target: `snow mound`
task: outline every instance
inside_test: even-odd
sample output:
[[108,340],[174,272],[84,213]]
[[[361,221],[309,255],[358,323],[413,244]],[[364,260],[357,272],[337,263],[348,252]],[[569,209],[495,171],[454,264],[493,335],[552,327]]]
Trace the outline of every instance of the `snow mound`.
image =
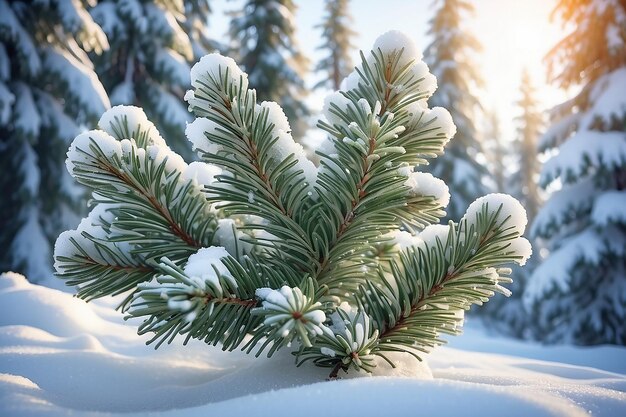
[[[288,350],[270,359],[254,358],[237,351],[226,353],[197,341],[183,347],[179,341],[156,351],[143,344],[148,337],[135,335],[135,323],[126,323],[113,308],[116,300],[101,300],[88,305],[66,293],[28,283],[21,275],[9,273],[0,276],[0,415],[5,416],[159,416],[181,417],[213,415],[245,416],[253,410],[259,415],[292,416],[296,409],[299,416],[340,415],[353,416],[422,414],[444,416],[466,415],[472,409],[472,415],[495,416],[617,416],[626,414],[626,376],[615,372],[626,372],[626,349],[614,347],[586,348],[546,348],[485,336],[477,331],[453,340],[462,348],[440,348],[427,357],[430,367],[406,357],[399,360],[397,369],[381,369],[382,377],[353,377],[337,381],[324,381],[330,370],[307,365],[297,368]],[[577,365],[545,361],[541,359],[564,359]],[[506,356],[502,353],[522,354],[529,357]],[[470,351],[491,349],[491,354]]]

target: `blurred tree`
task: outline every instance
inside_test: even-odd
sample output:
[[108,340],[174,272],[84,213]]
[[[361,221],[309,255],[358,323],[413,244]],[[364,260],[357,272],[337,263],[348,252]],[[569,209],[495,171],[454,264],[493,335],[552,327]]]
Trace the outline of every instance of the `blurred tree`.
[[513,145],[517,169],[511,174],[509,192],[519,200],[525,207],[529,221],[532,222],[536,216],[541,202],[538,187],[540,165],[537,155],[537,142],[544,124],[541,111],[537,107],[536,92],[528,71],[524,70],[522,76],[521,89],[521,97],[517,104],[522,113],[516,119],[518,125],[517,130],[517,137]]
[[301,52],[295,37],[294,13],[297,8],[292,0],[247,0],[242,10],[233,12],[230,27],[230,35],[235,47],[231,54],[248,74],[250,86],[256,90],[258,100],[263,101],[274,101],[280,104],[289,120],[295,140],[301,140],[309,126],[307,120],[309,113],[304,101],[307,94],[303,78],[309,64],[308,60]]
[[479,162],[478,158],[483,156],[483,150],[473,121],[481,108],[478,98],[471,92],[482,85],[482,80],[477,71],[477,67],[472,61],[472,55],[483,48],[473,34],[463,28],[463,17],[473,13],[474,7],[466,0],[435,0],[434,5],[437,9],[434,16],[430,21],[429,33],[433,39],[425,52],[425,61],[437,79],[439,87],[428,103],[432,106],[439,106],[450,109],[453,120],[457,127],[457,133],[451,142],[447,145],[443,156],[434,160],[428,170],[448,184],[452,198],[447,211],[448,215],[445,220],[460,218],[469,204],[477,198],[487,193],[483,180],[487,173],[485,165]]
[[489,171],[493,180],[495,191],[500,192],[506,192],[506,175],[505,162],[506,156],[504,140],[500,125],[500,121],[496,111],[492,110],[486,113],[486,118],[484,132],[485,155],[488,161]]
[[184,92],[190,88],[189,70],[191,62],[210,51],[215,45],[206,35],[207,14],[211,11],[207,0],[195,0],[184,3],[180,0],[165,1],[155,0],[101,0],[91,13],[104,30],[111,45],[110,49],[100,57],[94,57],[97,72],[110,96],[112,105],[129,104],[143,107],[146,113],[168,141],[169,146],[186,158],[192,158],[191,149],[184,135],[184,125],[192,119],[183,100]]
[[525,304],[535,315],[534,319],[545,342],[569,342],[579,344],[626,343],[626,206],[626,82],[626,1],[560,0],[554,11],[572,31],[551,50],[547,57],[549,80],[563,89],[580,86],[578,94],[552,110],[550,127],[539,142],[539,150],[550,155],[542,170],[540,180],[542,187],[556,189],[535,219],[532,230],[535,236],[547,239],[551,255],[533,272],[525,293]]
[[335,90],[339,90],[341,81],[354,69],[350,54],[355,47],[351,42],[351,38],[355,36],[356,32],[351,29],[352,19],[348,10],[349,0],[326,0],[325,10],[326,14],[322,23],[315,27],[322,29],[322,44],[316,49],[325,51],[327,55],[319,61],[314,70],[325,74],[323,79],[317,83],[316,88],[321,87],[325,87]]
[[[535,218],[541,203],[538,189],[539,163],[536,150],[536,143],[543,125],[542,115],[538,108],[535,96],[536,92],[528,73],[525,69],[522,74],[521,91],[521,98],[516,102],[521,114],[516,118],[517,126],[517,135],[512,145],[513,151],[507,160],[515,167],[508,176],[502,175],[503,186],[498,191],[509,193],[517,198],[525,208],[530,223]],[[525,314],[523,303],[523,296],[529,277],[539,261],[539,249],[542,243],[536,239],[532,242],[534,254],[528,261],[524,268],[513,265],[512,272],[513,283],[508,287],[512,294],[508,299],[498,295],[480,311],[491,327],[496,328],[507,335],[522,338],[533,338],[535,329],[531,316]],[[504,159],[504,147],[498,142],[498,150],[500,162]]]
[[71,140],[78,133],[80,124],[94,124],[97,119],[109,106],[107,95],[93,70],[93,66],[86,52],[99,54],[109,46],[102,30],[92,19],[86,9],[87,2],[55,0],[40,2],[0,0],[0,164],[2,171],[0,178],[0,271],[12,270],[24,274],[34,281],[40,281],[52,275],[51,244],[60,232],[77,224],[79,217],[76,211],[83,194],[73,183],[64,166],[65,153]]

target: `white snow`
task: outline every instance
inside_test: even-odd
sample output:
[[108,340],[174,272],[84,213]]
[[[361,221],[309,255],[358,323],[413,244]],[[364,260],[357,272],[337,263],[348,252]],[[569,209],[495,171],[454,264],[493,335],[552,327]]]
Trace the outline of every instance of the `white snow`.
[[343,95],[341,92],[337,91],[327,95],[324,99],[324,103],[322,112],[327,120],[331,125],[343,126],[347,126],[347,123],[339,116],[334,112],[337,110],[330,106],[334,105],[344,112],[347,110],[352,103],[352,101]]
[[546,162],[541,170],[540,183],[544,186],[561,176],[564,182],[569,182],[586,174],[590,167],[596,167],[603,166],[606,170],[626,165],[626,132],[608,132],[580,130],[559,147],[558,153]]
[[444,181],[431,175],[433,174],[422,172],[409,172],[408,175],[401,169],[401,174],[409,176],[404,184],[412,189],[408,192],[412,195],[423,196],[432,196],[440,206],[445,207],[449,204],[450,198],[449,190]]
[[592,107],[586,111],[580,122],[582,128],[591,130],[597,119],[601,120],[605,126],[611,126],[612,122],[616,120],[620,120],[626,112],[626,94],[622,91],[626,85],[626,68],[622,67],[601,77],[595,84],[590,94],[590,100]]
[[73,175],[76,162],[86,163],[93,160],[84,153],[92,155],[91,146],[95,146],[94,142],[107,158],[111,158],[115,155],[120,156],[122,151],[120,142],[105,132],[100,130],[91,130],[80,134],[73,140],[67,153],[66,166],[69,173]]
[[43,52],[43,64],[47,71],[56,76],[60,82],[66,83],[72,90],[79,93],[74,98],[79,104],[82,109],[92,115],[98,115],[103,113],[106,109],[110,107],[110,102],[107,94],[94,71],[67,51],[52,47],[47,47]]
[[398,368],[379,370],[386,377],[352,378],[335,381],[324,381],[330,370],[306,364],[297,369],[287,348],[270,359],[254,358],[237,351],[227,353],[194,340],[185,347],[178,342],[155,351],[144,343],[147,337],[135,335],[136,322],[124,322],[114,309],[112,300],[102,300],[89,304],[59,291],[31,284],[17,274],[4,274],[0,279],[0,416],[64,417],[78,415],[88,417],[140,416],[185,417],[212,415],[245,416],[253,409],[261,415],[292,416],[296,408],[299,416],[339,415],[354,416],[383,415],[413,415],[418,409],[420,414],[443,416],[475,415],[488,416],[617,416],[626,414],[626,349],[622,347],[579,348],[567,346],[545,347],[495,337],[478,328],[466,329],[465,335],[450,339],[452,346],[435,349],[421,366],[426,370],[418,375],[411,372],[419,367],[418,362],[404,357]]
[[[165,146],[151,145],[146,149],[148,153],[149,158],[154,161],[155,166],[165,162],[166,171],[173,172],[179,172],[183,174],[183,178],[190,179],[190,177],[185,177],[184,173],[188,170],[188,165],[181,156],[171,150],[169,147]],[[128,149],[124,154],[131,155],[131,150],[132,148],[137,155],[141,155],[145,151],[141,148],[137,147],[134,141],[122,140],[121,145],[129,144]],[[190,175],[194,173],[192,168]]]
[[102,130],[119,139],[131,139],[131,137],[117,137],[118,130],[117,129],[118,125],[126,124],[129,134],[140,132],[145,132],[148,136],[150,145],[167,146],[165,141],[161,136],[154,124],[148,119],[142,108],[128,105],[119,105],[113,107],[105,112],[99,120],[98,125]]
[[567,184],[561,189],[552,193],[550,197],[545,203],[533,221],[530,231],[532,236],[541,235],[547,235],[552,227],[556,230],[564,224],[574,218],[576,213],[583,212],[591,208],[595,197],[598,191],[592,179],[588,178],[577,182],[573,184]]
[[[264,324],[268,326],[281,326],[278,331],[283,337],[287,337],[294,328],[299,322],[307,331],[311,336],[320,335],[325,331],[323,323],[326,319],[326,316],[322,310],[321,302],[311,303],[308,297],[297,287],[293,288],[283,285],[280,289],[260,288],[256,290],[255,295],[262,300],[262,307],[257,309],[261,311],[269,311],[270,313],[264,316]],[[295,318],[292,313],[301,313],[303,318]]]
[[218,124],[206,118],[198,117],[192,122],[186,125],[185,134],[187,138],[192,144],[192,149],[195,151],[201,151],[210,154],[217,154],[222,148],[221,146],[212,142],[206,135],[217,134]]
[[626,224],[626,192],[622,191],[607,191],[596,198],[592,209],[591,218],[594,223],[600,226],[606,226],[610,223],[617,223]]
[[391,61],[396,55],[401,53],[398,62],[398,66],[401,67],[413,60],[420,60],[422,57],[422,53],[413,41],[407,35],[400,31],[394,30],[385,33],[378,37],[374,43],[372,50],[376,52],[379,48],[385,56]]
[[517,256],[522,257],[516,261],[520,266],[524,266],[532,254],[533,252],[531,243],[527,239],[523,237],[518,237],[513,240],[509,242],[509,246],[506,250],[506,252],[513,252]]
[[496,225],[502,229],[513,228],[519,235],[523,234],[528,222],[525,209],[516,199],[507,194],[493,193],[479,198],[469,205],[463,219],[467,219],[468,227],[477,221],[478,214],[482,212],[483,206],[487,207],[487,213],[492,214],[499,210],[496,220]]
[[222,169],[214,165],[198,161],[194,161],[189,164],[186,168],[183,174],[183,178],[189,180],[195,181],[196,184],[200,186],[210,185],[216,181],[216,176],[222,173]]
[[571,272],[578,261],[593,265],[597,265],[606,250],[606,244],[602,237],[591,228],[587,228],[583,231],[569,237],[560,244],[559,248],[550,253],[550,257],[544,260],[533,272],[531,277],[528,281],[524,294],[524,303],[529,306],[531,302],[535,302],[540,299],[553,288],[557,288],[565,293],[568,289],[571,277]]
[[247,74],[243,72],[232,58],[223,56],[218,53],[213,53],[203,56],[191,69],[191,85],[197,88],[201,88],[203,83],[208,83],[211,76],[220,83],[220,74],[223,78],[228,71],[228,79],[237,86],[241,78],[243,82],[242,90],[247,89]]
[[182,87],[187,87],[190,83],[190,68],[185,59],[185,58],[175,51],[168,48],[162,48],[157,51],[155,55],[155,65],[156,69],[168,75],[171,82]]
[[207,282],[213,284],[214,288],[221,289],[222,287],[218,279],[221,277],[228,279],[233,287],[237,286],[236,282],[226,267],[220,259],[230,256],[224,247],[214,247],[202,248],[189,257],[184,269],[185,274],[194,281],[197,280],[201,283]]
[[391,231],[389,234],[394,245],[397,245],[397,248],[401,250],[410,247],[417,247],[423,244],[423,240],[419,236],[411,234],[410,232],[398,230]]
[[446,138],[451,139],[456,133],[456,126],[453,121],[450,112],[446,109],[442,107],[435,107],[430,110],[430,115],[433,116],[444,133]]
[[449,225],[438,224],[434,224],[428,226],[420,233],[416,236],[422,241],[427,244],[431,247],[437,247],[437,240],[439,240],[444,247],[447,243],[450,229]]

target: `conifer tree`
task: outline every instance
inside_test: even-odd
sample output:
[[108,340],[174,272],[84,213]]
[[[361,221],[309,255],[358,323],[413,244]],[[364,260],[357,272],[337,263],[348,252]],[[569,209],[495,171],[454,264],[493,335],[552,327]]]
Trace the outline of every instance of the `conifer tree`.
[[318,153],[322,161],[318,171],[290,134],[289,122],[277,102],[259,103],[245,73],[230,59],[214,53],[204,57],[191,69],[192,90],[185,95],[196,118],[185,130],[202,160],[188,164],[166,146],[163,138],[140,109],[120,106],[107,111],[99,121],[100,129],[77,135],[68,152],[68,169],[77,180],[95,191],[97,203],[77,229],[61,233],[54,250],[58,276],[78,288],[78,296],[87,299],[122,293],[128,294],[121,307],[129,316],[144,318],[138,333],[153,333],[157,346],[181,336],[185,341],[195,338],[231,351],[236,348],[270,355],[282,348],[293,348],[299,363],[310,361],[331,368],[331,377],[341,370],[373,371],[379,359],[393,363],[394,354],[402,351],[418,358],[443,342],[439,334],[459,334],[465,309],[488,300],[495,292],[506,292],[510,262],[525,263],[531,245],[521,236],[527,220],[522,205],[509,195],[493,194],[474,201],[458,223],[437,224],[450,197],[443,181],[411,169],[440,154],[455,131],[449,112],[441,108],[428,109],[424,104],[435,88],[435,81],[411,41],[401,33],[389,32],[380,37],[345,83],[345,90],[329,95],[319,127],[329,135]]
[[475,10],[467,0],[438,0],[433,3],[436,8],[435,16],[430,20],[429,33],[432,37],[432,41],[425,51],[425,60],[441,86],[431,100],[431,104],[449,109],[457,127],[456,139],[450,145],[443,156],[433,161],[428,171],[448,184],[453,198],[447,212],[447,219],[459,218],[463,213],[464,207],[486,192],[483,180],[487,171],[477,158],[483,151],[474,122],[477,113],[481,107],[478,99],[474,94],[475,89],[483,84],[472,59],[474,54],[482,49],[481,45],[471,32],[464,28],[463,20]]
[[[112,105],[129,104],[142,106],[147,114],[167,137],[171,147],[186,157],[191,156],[191,150],[185,138],[183,126],[191,120],[183,99],[184,93],[189,86],[190,63],[194,58],[194,46],[199,49],[198,54],[204,54],[208,46],[203,38],[203,26],[197,11],[207,11],[207,5],[200,1],[188,2],[189,26],[185,28],[185,9],[182,1],[136,0],[101,0],[91,13],[105,31],[110,43],[109,51],[94,59],[97,72],[110,96]],[[185,29],[193,29],[190,35]]]
[[507,159],[504,140],[500,124],[500,120],[496,112],[492,110],[486,114],[486,118],[484,131],[485,155],[488,161],[490,174],[493,180],[495,191],[500,192],[507,192],[507,173],[505,167],[505,159]]
[[554,192],[534,220],[533,235],[547,239],[550,255],[534,272],[525,293],[525,301],[539,328],[539,333],[546,342],[567,342],[581,344],[626,343],[626,290],[626,109],[625,92],[626,86],[626,5],[622,2],[610,2],[594,0],[560,0],[554,12],[571,32],[550,51],[547,59],[549,77],[552,83],[564,89],[579,87],[578,93],[551,111],[551,125],[540,141],[539,149],[552,155],[542,168],[540,182],[545,189],[553,184],[559,190]]
[[11,270],[22,273],[35,282],[52,276],[51,245],[59,232],[78,223],[81,193],[68,176],[63,165],[64,155],[71,139],[78,133],[80,124],[92,125],[103,111],[109,107],[109,100],[95,73],[86,52],[100,53],[108,46],[106,37],[99,26],[93,22],[83,2],[60,1],[34,2],[0,0],[0,168],[0,248],[0,271]]
[[322,28],[322,44],[316,49],[325,51],[328,54],[315,66],[315,71],[325,74],[323,79],[317,83],[316,88],[321,87],[327,87],[334,90],[339,90],[341,81],[352,71],[354,67],[350,54],[354,48],[351,39],[357,33],[351,29],[352,19],[348,9],[349,4],[349,0],[326,0],[325,8],[326,14],[322,23],[316,27]]
[[278,101],[291,121],[292,135],[299,141],[308,128],[307,116],[309,112],[304,102],[307,92],[303,79],[309,65],[308,59],[301,53],[296,37],[296,29],[294,18],[296,7],[292,0],[247,0],[242,10],[234,12],[230,27],[230,35],[234,45],[233,54],[248,74],[251,87],[257,90],[257,98],[261,101]]
[[540,199],[538,183],[540,166],[537,154],[537,142],[542,130],[543,122],[542,114],[537,105],[536,92],[528,71],[524,69],[520,88],[521,97],[517,103],[521,113],[516,119],[517,125],[517,137],[514,142],[513,149],[518,168],[512,174],[510,180],[510,191],[525,207],[530,223],[536,217],[541,203]]
[[202,56],[212,52],[225,49],[225,47],[208,35],[208,19],[212,12],[209,0],[189,0],[184,2],[185,12],[185,19],[183,23],[183,27],[185,32],[189,37],[191,43],[193,54],[193,58],[194,62],[198,61]]
[[[507,162],[512,164],[516,167],[505,179],[505,189],[520,201],[525,208],[530,222],[535,218],[541,203],[538,188],[539,166],[536,149],[536,144],[542,129],[542,115],[537,106],[534,89],[529,73],[524,69],[520,89],[521,97],[516,103],[521,114],[516,117],[517,127],[517,134],[512,145],[513,150],[512,155]],[[503,333],[520,338],[534,338],[536,330],[533,318],[526,313],[523,304],[523,295],[529,276],[539,261],[538,254],[530,258],[524,268],[513,266],[512,273],[513,282],[510,288],[513,295],[508,299],[496,296],[485,308],[480,310],[490,327],[496,328]],[[541,246],[541,242],[535,240],[532,245],[537,253],[537,248]],[[499,146],[502,153],[503,147]]]

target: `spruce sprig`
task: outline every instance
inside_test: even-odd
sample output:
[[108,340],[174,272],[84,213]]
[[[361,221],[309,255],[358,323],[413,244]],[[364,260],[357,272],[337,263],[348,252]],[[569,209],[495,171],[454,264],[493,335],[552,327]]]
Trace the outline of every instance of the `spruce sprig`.
[[191,72],[193,89],[185,97],[197,119],[187,127],[187,135],[203,161],[187,165],[168,149],[158,132],[138,109],[118,107],[106,113],[100,123],[105,132],[93,131],[78,137],[69,151],[68,166],[73,176],[94,190],[94,209],[78,230],[60,235],[56,252],[58,274],[88,299],[128,291],[124,307],[130,317],[143,318],[138,333],[152,333],[157,346],[183,335],[183,344],[193,338],[230,350],[272,354],[293,344],[298,364],[308,361],[332,368],[331,377],[341,370],[373,371],[379,358],[393,364],[397,351],[419,358],[443,341],[441,333],[458,334],[465,310],[487,301],[495,292],[508,293],[501,284],[510,282],[508,262],[524,263],[531,250],[522,235],[526,223],[524,209],[510,196],[490,195],[473,203],[458,224],[437,225],[450,198],[445,183],[415,168],[440,154],[456,130],[445,109],[428,109],[426,101],[437,85],[410,40],[394,31],[382,36],[344,83],[344,89],[328,97],[320,126],[329,136],[317,152],[321,165],[316,169],[290,135],[289,123],[276,102],[257,103],[255,91],[248,88],[247,77],[232,60],[213,53],[202,58]]

